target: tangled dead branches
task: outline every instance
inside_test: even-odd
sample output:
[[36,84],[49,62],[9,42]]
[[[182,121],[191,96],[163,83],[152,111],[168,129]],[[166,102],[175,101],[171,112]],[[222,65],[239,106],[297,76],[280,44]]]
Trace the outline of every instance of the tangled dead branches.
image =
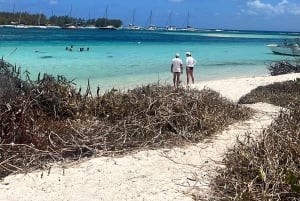
[[119,154],[123,154],[142,149],[154,149],[164,147],[180,146],[192,142],[198,142],[203,139],[211,136],[231,123],[243,119],[249,118],[251,111],[227,100],[214,91],[208,90],[201,91],[180,89],[176,91],[170,86],[162,86],[150,85],[137,88],[124,93],[113,89],[100,96],[99,92],[95,97],[88,93],[82,95],[76,91],[71,82],[60,76],[56,79],[51,76],[46,75],[36,81],[27,81],[30,90],[15,93],[14,99],[7,99],[0,103],[1,132],[0,141],[0,176],[5,176],[13,172],[23,172],[28,169],[45,167],[50,162],[75,160],[96,154],[109,156]]
[[300,94],[300,79],[298,78],[297,80],[280,83],[275,83],[271,85],[259,87],[253,90],[248,94],[242,97],[239,101],[240,104],[250,104],[258,102],[264,102],[276,105],[287,108],[295,107],[293,105],[300,102],[299,100]]
[[291,62],[287,61],[283,60],[285,61],[281,61],[274,63],[276,64],[269,64],[268,66],[268,70],[269,70],[271,75],[273,76],[285,74],[292,73],[299,73],[300,71],[300,67],[299,62],[296,62],[296,64],[292,64]]
[[[249,96],[253,102],[253,97],[258,96],[255,100],[259,101],[267,99],[264,95],[274,97],[269,99],[270,103],[288,107],[289,109],[281,112],[279,116],[268,129],[266,129],[258,141],[248,142],[241,142],[232,150],[227,155],[225,161],[226,169],[220,169],[219,174],[215,181],[213,188],[215,192],[215,196],[221,199],[217,200],[284,200],[288,201],[295,200],[299,200],[300,196],[300,104],[300,89],[299,80],[291,82],[278,83],[255,90]],[[288,104],[285,99],[292,100]],[[246,96],[243,101],[246,102]],[[277,96],[281,98],[273,98]]]

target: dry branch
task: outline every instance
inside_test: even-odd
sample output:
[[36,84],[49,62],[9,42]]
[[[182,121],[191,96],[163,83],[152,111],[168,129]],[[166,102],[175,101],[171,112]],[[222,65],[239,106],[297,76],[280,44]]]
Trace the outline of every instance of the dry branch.
[[[125,154],[135,150],[179,146],[193,142],[198,142],[212,135],[232,123],[239,120],[249,118],[251,111],[227,100],[214,91],[206,90],[201,91],[180,89],[176,91],[170,86],[163,86],[149,85],[129,90],[126,94],[113,89],[106,92],[102,95],[92,96],[88,86],[87,92],[84,96],[74,89],[73,83],[68,81],[62,76],[55,77],[47,75],[39,76],[37,82],[28,79],[25,83],[29,86],[26,91],[21,87],[16,85],[13,97],[2,96],[4,101],[0,102],[0,116],[1,120],[0,127],[1,134],[0,139],[0,176],[5,176],[13,172],[25,171],[29,169],[45,168],[49,162],[72,160],[77,160],[83,157],[88,157],[94,154],[110,155]],[[11,65],[0,65],[0,72],[10,72]],[[21,82],[18,76],[12,75],[14,82]]]

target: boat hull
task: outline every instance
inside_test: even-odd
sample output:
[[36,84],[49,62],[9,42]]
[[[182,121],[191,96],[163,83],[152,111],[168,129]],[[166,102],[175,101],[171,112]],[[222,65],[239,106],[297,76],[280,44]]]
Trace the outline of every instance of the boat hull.
[[281,45],[275,44],[271,44],[266,46],[275,54],[285,55],[290,56],[300,56],[300,49],[298,45]]

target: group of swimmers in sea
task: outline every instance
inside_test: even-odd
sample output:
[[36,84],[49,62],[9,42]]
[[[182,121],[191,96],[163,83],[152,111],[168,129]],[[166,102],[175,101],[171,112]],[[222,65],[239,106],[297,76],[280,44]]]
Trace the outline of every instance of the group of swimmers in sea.
[[[68,46],[64,49],[67,51],[73,51],[74,46],[72,44],[69,48]],[[82,47],[80,47],[79,50],[81,52],[87,50],[85,51],[89,51],[89,47],[86,48],[86,49]]]

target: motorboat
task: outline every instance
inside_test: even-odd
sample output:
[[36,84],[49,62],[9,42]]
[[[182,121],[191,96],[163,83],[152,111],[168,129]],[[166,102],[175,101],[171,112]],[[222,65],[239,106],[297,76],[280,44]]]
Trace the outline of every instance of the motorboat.
[[300,56],[300,42],[299,37],[292,42],[290,43],[286,41],[283,42],[285,43],[279,44],[271,44],[265,45],[275,54],[285,55],[292,56]]

